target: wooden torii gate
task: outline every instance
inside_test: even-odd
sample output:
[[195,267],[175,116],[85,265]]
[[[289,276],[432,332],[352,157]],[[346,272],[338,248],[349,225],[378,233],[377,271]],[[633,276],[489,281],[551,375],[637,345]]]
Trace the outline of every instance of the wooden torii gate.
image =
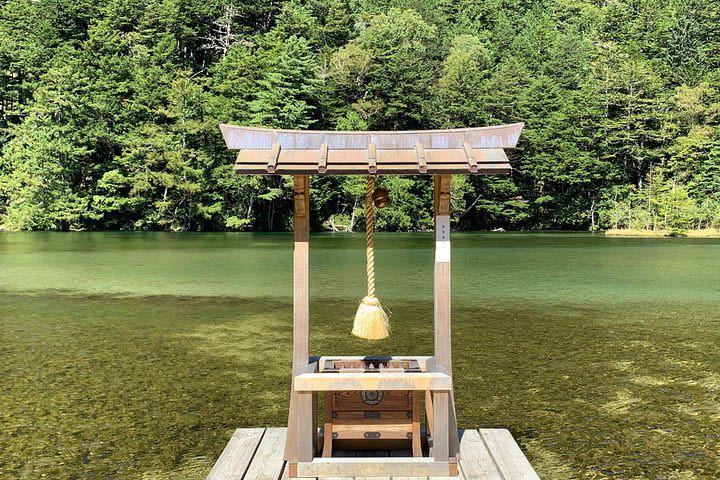
[[[228,148],[239,151],[235,165],[235,173],[255,175],[281,174],[294,176],[293,358],[291,395],[285,455],[291,477],[414,476],[453,476],[458,474],[457,463],[459,449],[452,376],[451,329],[450,220],[451,174],[510,174],[511,166],[503,149],[516,147],[524,124],[445,130],[366,132],[303,131],[245,127],[221,124],[221,129]],[[336,356],[310,358],[309,342],[309,175],[434,175],[435,261],[434,276],[434,356],[404,356],[367,360],[362,357]],[[332,457],[332,440],[325,434],[325,456],[317,456],[317,394],[324,391],[327,395],[339,392],[398,392],[424,392],[429,447],[427,456],[421,451],[412,457],[356,458]],[[380,439],[378,401],[373,401],[353,428],[374,428],[362,434],[367,441]],[[417,365],[416,369],[405,370],[389,368],[395,362]],[[326,431],[331,428],[335,412],[325,412]],[[361,368],[336,369],[335,364],[361,365]],[[365,369],[369,363],[373,368],[382,363],[384,370]],[[385,425],[389,438],[398,433]],[[415,406],[410,404],[408,414],[416,415]],[[411,440],[412,432],[404,433]]]

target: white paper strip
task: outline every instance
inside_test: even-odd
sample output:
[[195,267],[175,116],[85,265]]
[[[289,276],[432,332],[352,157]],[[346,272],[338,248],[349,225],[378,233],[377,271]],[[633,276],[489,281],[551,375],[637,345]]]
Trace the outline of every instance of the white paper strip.
[[450,262],[450,215],[440,215],[436,217],[436,228],[435,237],[436,241],[435,246],[435,262]]

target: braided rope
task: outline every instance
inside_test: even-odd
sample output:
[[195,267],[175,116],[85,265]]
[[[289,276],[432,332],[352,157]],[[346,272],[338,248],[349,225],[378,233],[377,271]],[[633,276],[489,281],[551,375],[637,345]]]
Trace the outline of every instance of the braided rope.
[[375,283],[374,260],[374,241],[373,237],[374,223],[374,212],[372,195],[374,190],[375,180],[373,176],[368,176],[367,179],[365,204],[366,210],[366,257],[367,267],[366,265],[367,277],[368,297],[375,297]]

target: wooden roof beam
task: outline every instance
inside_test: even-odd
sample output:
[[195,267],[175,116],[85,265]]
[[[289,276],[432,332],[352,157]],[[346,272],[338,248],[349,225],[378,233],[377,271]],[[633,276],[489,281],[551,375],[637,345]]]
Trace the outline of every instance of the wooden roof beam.
[[415,151],[418,163],[418,171],[421,173],[427,173],[427,158],[424,147],[422,143],[417,143],[415,146]]
[[469,143],[463,142],[463,147],[468,164],[468,167],[471,173],[478,173],[478,168],[477,161],[474,155],[473,150]]
[[368,156],[368,172],[371,174],[375,174],[377,171],[377,153],[376,148],[374,143],[369,143],[367,148]]
[[273,143],[270,152],[268,159],[268,163],[266,168],[268,173],[275,173],[275,172],[280,154],[281,147],[279,143]]
[[320,151],[320,155],[318,163],[318,173],[326,173],[327,169],[328,149],[327,144],[321,144]]

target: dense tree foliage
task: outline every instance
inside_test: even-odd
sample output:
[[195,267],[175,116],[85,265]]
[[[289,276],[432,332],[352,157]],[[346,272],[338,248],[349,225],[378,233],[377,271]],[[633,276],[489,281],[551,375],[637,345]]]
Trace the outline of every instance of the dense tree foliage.
[[[720,4],[714,0],[655,0],[594,2],[589,0],[380,0],[248,0],[108,0],[9,0],[0,3],[0,225],[8,229],[62,229],[276,230],[288,228],[291,208],[290,182],[283,177],[238,177],[232,173],[232,154],[225,149],[217,125],[221,122],[285,128],[354,129],[450,128],[525,121],[526,131],[511,158],[515,169],[511,177],[466,177],[453,179],[453,208],[459,229],[599,228],[614,227],[678,230],[720,226]],[[362,211],[363,178],[314,177],[312,187],[315,228],[358,229]],[[419,177],[380,178],[396,202],[379,214],[378,227],[392,231],[429,228],[432,181]]]

